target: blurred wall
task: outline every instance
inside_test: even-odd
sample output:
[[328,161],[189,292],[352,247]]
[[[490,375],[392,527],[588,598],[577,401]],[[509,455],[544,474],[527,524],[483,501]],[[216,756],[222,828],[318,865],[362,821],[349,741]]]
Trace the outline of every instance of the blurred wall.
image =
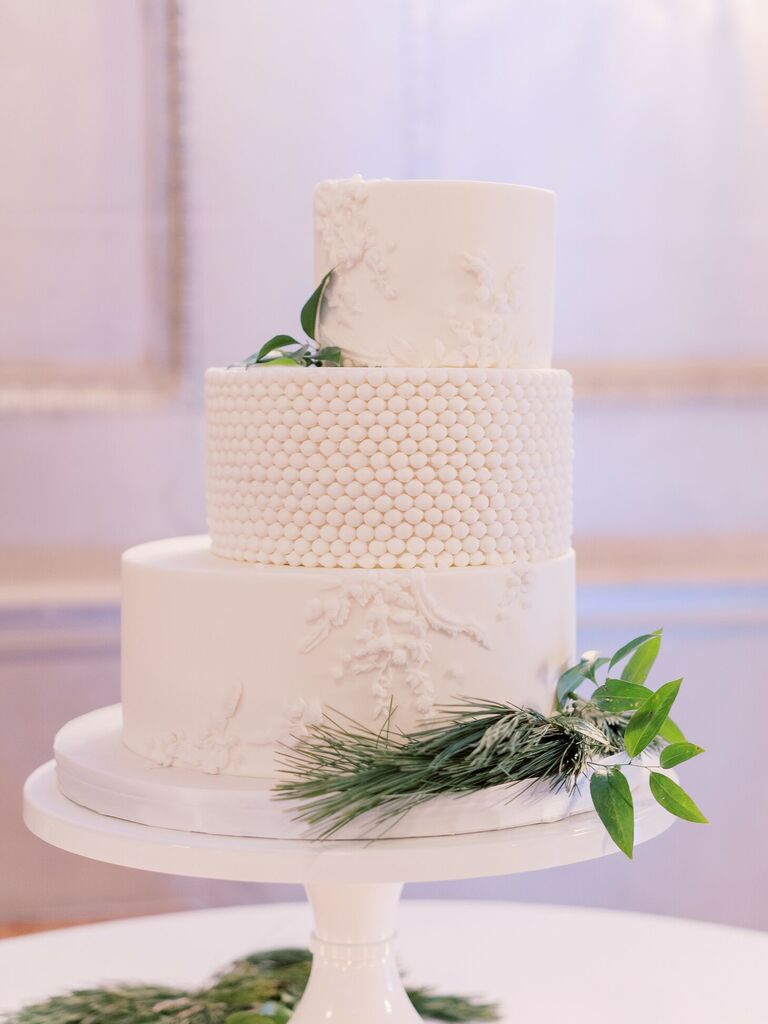
[[[427,887],[421,894],[468,893],[631,907],[768,927],[768,894],[760,885],[759,851],[768,837],[761,759],[768,581],[766,561],[768,314],[759,275],[768,255],[767,9],[755,0],[672,0],[634,4],[585,1],[401,0],[378,10],[344,0],[329,3],[183,0],[170,22],[157,19],[165,4],[71,0],[66,12],[46,1],[0,0],[0,128],[9,145],[11,172],[0,174],[0,279],[22,282],[3,292],[0,349],[0,429],[0,554],[5,571],[0,593],[0,805],[4,865],[0,877],[0,919],[98,915],[243,898],[280,898],[287,890],[179,880],[109,868],[50,850],[24,832],[17,809],[24,774],[47,756],[54,729],[75,714],[118,696],[116,551],[142,539],[204,530],[202,368],[239,359],[276,331],[293,329],[311,284],[311,187],[321,178],[347,175],[487,178],[548,186],[560,194],[556,361],[574,367],[577,383],[576,507],[582,646],[607,648],[646,628],[668,627],[661,672],[688,677],[684,717],[709,753],[685,772],[713,823],[708,830],[680,824],[628,863],[616,858],[521,878]],[[178,76],[180,206],[183,213],[183,331],[175,364],[162,325],[156,244],[167,230],[167,165],[153,163],[169,125],[146,113],[161,105],[163,76],[150,70],[171,60]],[[85,265],[69,267],[67,317],[46,296],[57,284],[51,254],[64,266],[72,251],[92,253]],[[142,273],[121,274],[122,260],[135,260],[138,219],[151,244]],[[78,164],[94,168],[92,133],[103,143],[106,122],[110,141],[94,188]],[[84,95],[110,96],[106,121],[83,121]],[[43,395],[29,387],[29,362],[52,383]],[[73,367],[99,387],[73,387]],[[71,62],[80,67],[79,89],[68,85]],[[110,227],[109,244],[89,248]]]

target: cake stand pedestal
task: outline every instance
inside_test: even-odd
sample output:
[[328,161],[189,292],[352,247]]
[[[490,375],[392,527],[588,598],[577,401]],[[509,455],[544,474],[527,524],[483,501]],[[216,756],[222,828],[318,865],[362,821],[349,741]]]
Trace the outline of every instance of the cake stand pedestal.
[[[304,884],[313,908],[315,925],[312,937],[313,963],[308,987],[291,1020],[297,1024],[414,1024],[421,1020],[406,995],[393,955],[396,910],[403,883],[511,874],[573,863],[615,853],[616,849],[594,813],[580,813],[560,821],[467,835],[368,841],[316,841],[227,837],[149,827],[102,815],[79,806],[62,795],[57,784],[55,764],[51,761],[35,771],[25,785],[24,821],[36,836],[69,852],[118,865],[172,874],[232,880]],[[667,829],[674,820],[642,788],[635,791],[636,843],[647,841]]]

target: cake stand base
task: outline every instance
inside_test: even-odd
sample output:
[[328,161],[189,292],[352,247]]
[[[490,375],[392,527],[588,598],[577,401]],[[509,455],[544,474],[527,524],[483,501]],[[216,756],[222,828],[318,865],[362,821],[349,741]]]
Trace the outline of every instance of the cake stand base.
[[[313,910],[315,923],[311,942],[314,958],[308,986],[291,1019],[297,1024],[416,1024],[420,1019],[407,996],[394,960],[393,947],[397,906],[403,882],[480,877],[530,871],[604,856],[617,851],[594,813],[584,813],[556,822],[471,835],[417,839],[380,839],[373,843],[267,839],[220,836],[150,827],[103,815],[80,806],[63,796],[58,787],[54,761],[34,771],[25,784],[24,818],[29,829],[40,838],[69,852],[119,865],[181,875],[248,881],[304,883]],[[646,790],[636,792],[636,843],[641,843],[665,831],[675,820],[652,800]]]

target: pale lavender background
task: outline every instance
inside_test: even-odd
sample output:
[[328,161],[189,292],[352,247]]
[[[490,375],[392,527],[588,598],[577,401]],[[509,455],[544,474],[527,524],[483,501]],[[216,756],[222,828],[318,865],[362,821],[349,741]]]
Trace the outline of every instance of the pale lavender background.
[[[650,0],[642,4],[589,0],[403,0],[389,4],[184,0],[182,10],[185,204],[188,236],[185,372],[182,398],[140,412],[13,415],[0,419],[0,545],[98,545],[118,548],[143,539],[204,530],[202,368],[246,355],[271,333],[292,328],[311,283],[311,186],[321,178],[348,175],[488,178],[549,186],[559,193],[556,355],[559,359],[655,360],[717,360],[765,359],[768,314],[763,279],[768,257],[768,9],[750,0]],[[146,283],[137,269],[132,154],[144,145],[130,92],[132,2],[33,5],[50,30],[13,41],[23,0],[0,0],[0,137],[14,139],[0,170],[0,360],[62,358],[92,363],[141,351]],[[686,587],[672,581],[663,588],[583,586],[579,595],[582,646],[608,648],[630,634],[664,622],[669,630],[663,666],[689,679],[684,716],[709,753],[685,773],[714,822],[708,830],[680,825],[627,863],[619,858],[518,878],[418,888],[420,893],[512,897],[628,907],[768,928],[768,899],[762,862],[768,831],[762,752],[764,744],[767,585]],[[184,881],[110,868],[51,850],[24,833],[17,809],[24,774],[48,756],[53,732],[67,718],[118,696],[117,609],[110,603],[73,609],[10,607],[1,612],[0,703],[0,919],[98,915],[247,898],[283,898],[290,890]],[[578,402],[576,520],[582,536],[760,535],[766,526],[768,436],[765,402],[716,400]],[[81,56],[76,82],[58,63]],[[104,111],[93,95],[118,97]]]

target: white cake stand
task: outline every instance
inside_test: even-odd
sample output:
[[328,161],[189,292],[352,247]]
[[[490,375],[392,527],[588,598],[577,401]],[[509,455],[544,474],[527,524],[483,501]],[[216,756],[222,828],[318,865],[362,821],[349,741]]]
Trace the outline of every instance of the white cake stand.
[[[24,818],[31,831],[43,840],[72,853],[113,864],[171,874],[233,880],[304,884],[314,912],[313,964],[307,989],[291,1020],[299,1024],[416,1024],[421,1020],[409,1000],[399,976],[392,948],[396,910],[403,883],[500,875],[544,869],[608,855],[617,851],[594,813],[580,813],[560,821],[461,836],[338,842],[230,837],[149,827],[102,815],[79,806],[60,794],[53,760],[37,769],[28,779],[24,791]],[[664,831],[675,820],[653,801],[645,788],[635,791],[637,843],[645,842]]]

